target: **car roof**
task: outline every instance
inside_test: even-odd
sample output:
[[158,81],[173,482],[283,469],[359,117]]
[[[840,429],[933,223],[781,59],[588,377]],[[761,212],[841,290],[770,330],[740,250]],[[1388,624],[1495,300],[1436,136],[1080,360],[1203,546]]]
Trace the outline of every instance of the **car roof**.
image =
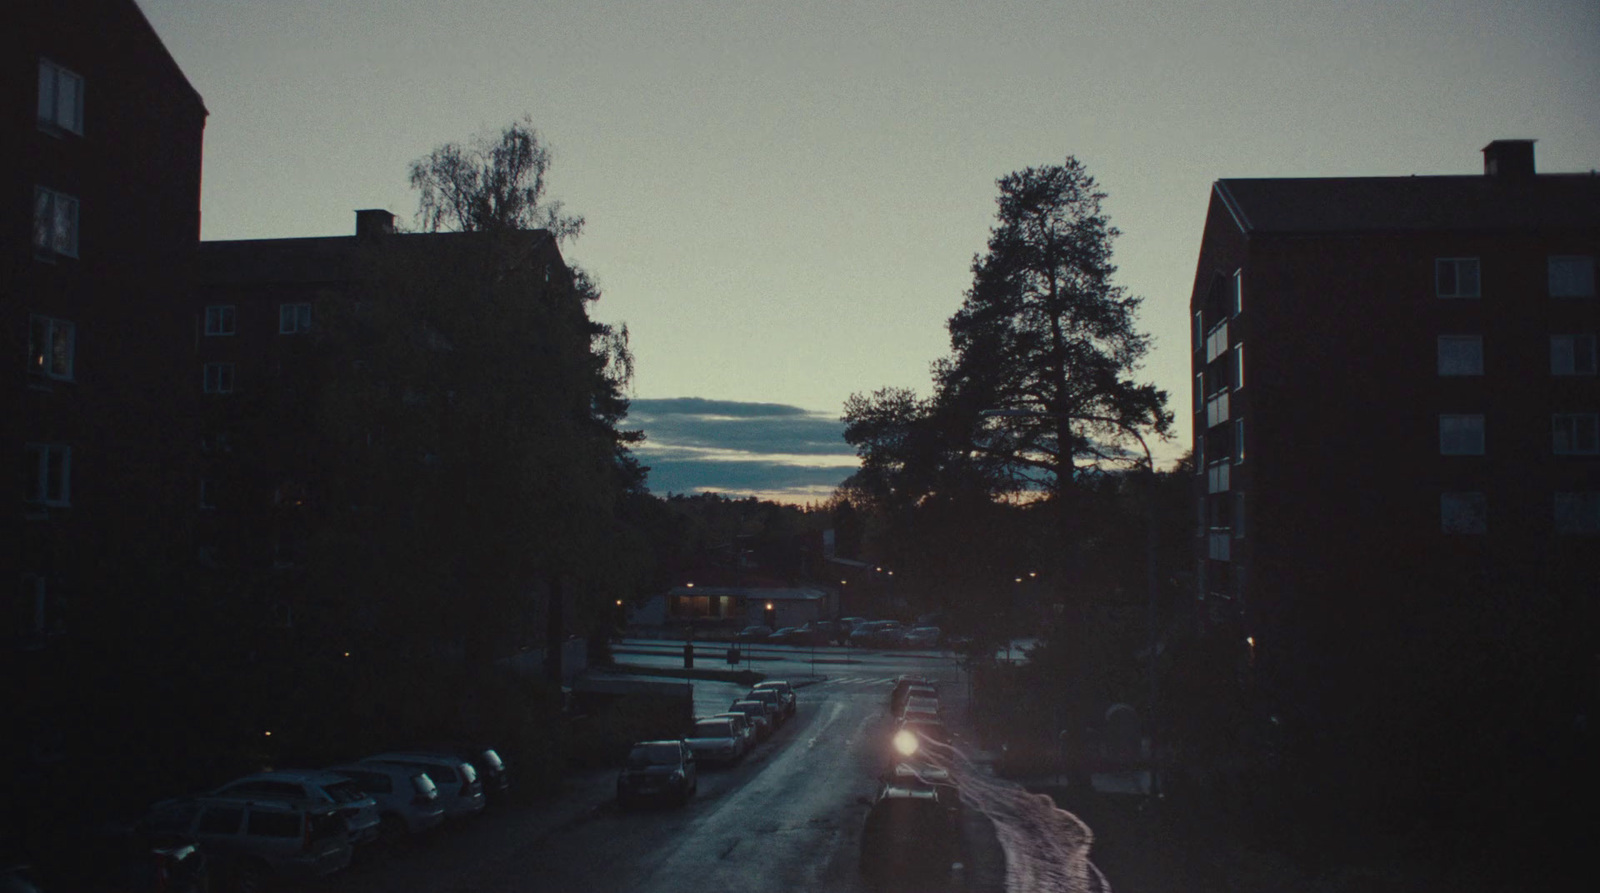
[[635,747],[651,745],[681,745],[681,739],[661,739],[659,740],[636,741],[633,746]]
[[770,687],[775,688],[780,687],[792,687],[788,681],[784,680],[766,680],[755,684],[752,689],[763,689],[763,687]]
[[328,811],[336,811],[339,806],[324,800],[307,798],[293,798],[277,796],[257,796],[238,794],[209,794],[199,796],[163,801],[152,806],[152,810],[168,808],[193,803],[197,805],[223,805],[256,806],[289,810]]
[[281,781],[300,782],[321,785],[338,783],[345,780],[328,770],[275,770],[243,776],[227,782],[223,787],[241,782],[262,781]]
[[457,756],[430,752],[389,752],[363,758],[360,762],[416,763],[421,762],[429,762],[453,764],[469,762]]

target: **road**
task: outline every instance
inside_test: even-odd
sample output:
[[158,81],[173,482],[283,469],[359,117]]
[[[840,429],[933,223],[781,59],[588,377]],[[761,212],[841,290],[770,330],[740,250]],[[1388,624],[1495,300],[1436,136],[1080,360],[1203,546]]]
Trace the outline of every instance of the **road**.
[[[555,830],[535,835],[537,807],[491,812],[402,854],[361,865],[316,887],[342,893],[389,891],[663,891],[869,891],[861,873],[860,832],[880,771],[885,767],[892,726],[886,707],[894,676],[913,671],[937,678],[958,726],[966,707],[963,675],[949,655],[855,654],[853,663],[827,663],[828,677],[798,689],[798,715],[735,767],[702,769],[697,796],[686,806],[619,811],[608,795],[610,776],[589,779],[589,795],[599,806]],[[1065,835],[1039,824],[1040,807],[992,778],[973,778],[974,800],[962,820],[966,850],[948,888],[974,893],[1006,890],[1007,862],[1027,884],[1010,890],[1094,889],[1056,881],[1067,874],[1040,872],[1038,855],[1086,863],[1087,829]],[[742,689],[729,683],[694,681],[697,713],[723,710]],[[760,664],[770,678],[810,676],[810,652]],[[620,655],[618,660],[660,663],[644,656]],[[1042,833],[1054,837],[1043,846],[1027,838]],[[982,773],[981,767],[963,763],[957,772]],[[999,815],[999,832],[988,816]]]

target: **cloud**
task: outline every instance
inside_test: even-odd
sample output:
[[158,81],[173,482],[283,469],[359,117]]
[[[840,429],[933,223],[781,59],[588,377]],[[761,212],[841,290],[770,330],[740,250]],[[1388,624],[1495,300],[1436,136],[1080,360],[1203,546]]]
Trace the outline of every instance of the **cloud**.
[[642,462],[651,468],[648,485],[655,492],[722,492],[795,502],[822,500],[860,465],[843,436],[843,424],[834,415],[783,404],[688,398],[633,400],[626,426],[644,430],[647,440],[635,450]]

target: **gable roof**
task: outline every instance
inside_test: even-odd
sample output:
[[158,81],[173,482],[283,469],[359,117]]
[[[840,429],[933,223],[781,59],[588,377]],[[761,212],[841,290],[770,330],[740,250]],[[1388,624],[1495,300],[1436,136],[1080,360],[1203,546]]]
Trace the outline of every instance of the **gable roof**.
[[1533,229],[1600,229],[1600,175],[1586,174],[1543,174],[1516,182],[1488,176],[1426,176],[1347,178],[1249,178],[1217,180],[1213,189],[1244,233],[1303,233],[1526,230]]

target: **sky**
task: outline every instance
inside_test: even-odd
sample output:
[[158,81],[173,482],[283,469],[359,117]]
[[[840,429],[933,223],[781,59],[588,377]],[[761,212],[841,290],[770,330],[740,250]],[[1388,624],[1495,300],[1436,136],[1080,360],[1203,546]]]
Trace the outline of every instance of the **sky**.
[[1145,299],[1139,325],[1156,340],[1141,375],[1169,391],[1179,430],[1158,458],[1181,456],[1190,440],[1187,309],[1211,182],[1219,178],[1481,174],[1481,148],[1493,138],[1536,138],[1539,171],[1588,171],[1600,166],[1600,9],[1593,0],[1434,2],[1430,0],[1165,0],[1161,2],[1066,0],[828,0],[632,0],[137,0],[208,107],[202,204],[205,240],[353,234],[355,208],[386,207],[408,221],[417,209],[406,166],[429,151],[529,116],[554,154],[548,192],[588,222],[564,255],[592,272],[605,292],[593,315],[629,327],[637,365],[631,423],[650,437],[640,451],[656,493],[708,490],[797,501],[822,501],[855,465],[837,418],[848,395],[894,385],[930,393],[929,365],[950,350],[944,322],[957,309],[994,219],[995,180],[1014,170],[1078,157],[1109,195],[1105,206],[1118,229],[1116,282]]

